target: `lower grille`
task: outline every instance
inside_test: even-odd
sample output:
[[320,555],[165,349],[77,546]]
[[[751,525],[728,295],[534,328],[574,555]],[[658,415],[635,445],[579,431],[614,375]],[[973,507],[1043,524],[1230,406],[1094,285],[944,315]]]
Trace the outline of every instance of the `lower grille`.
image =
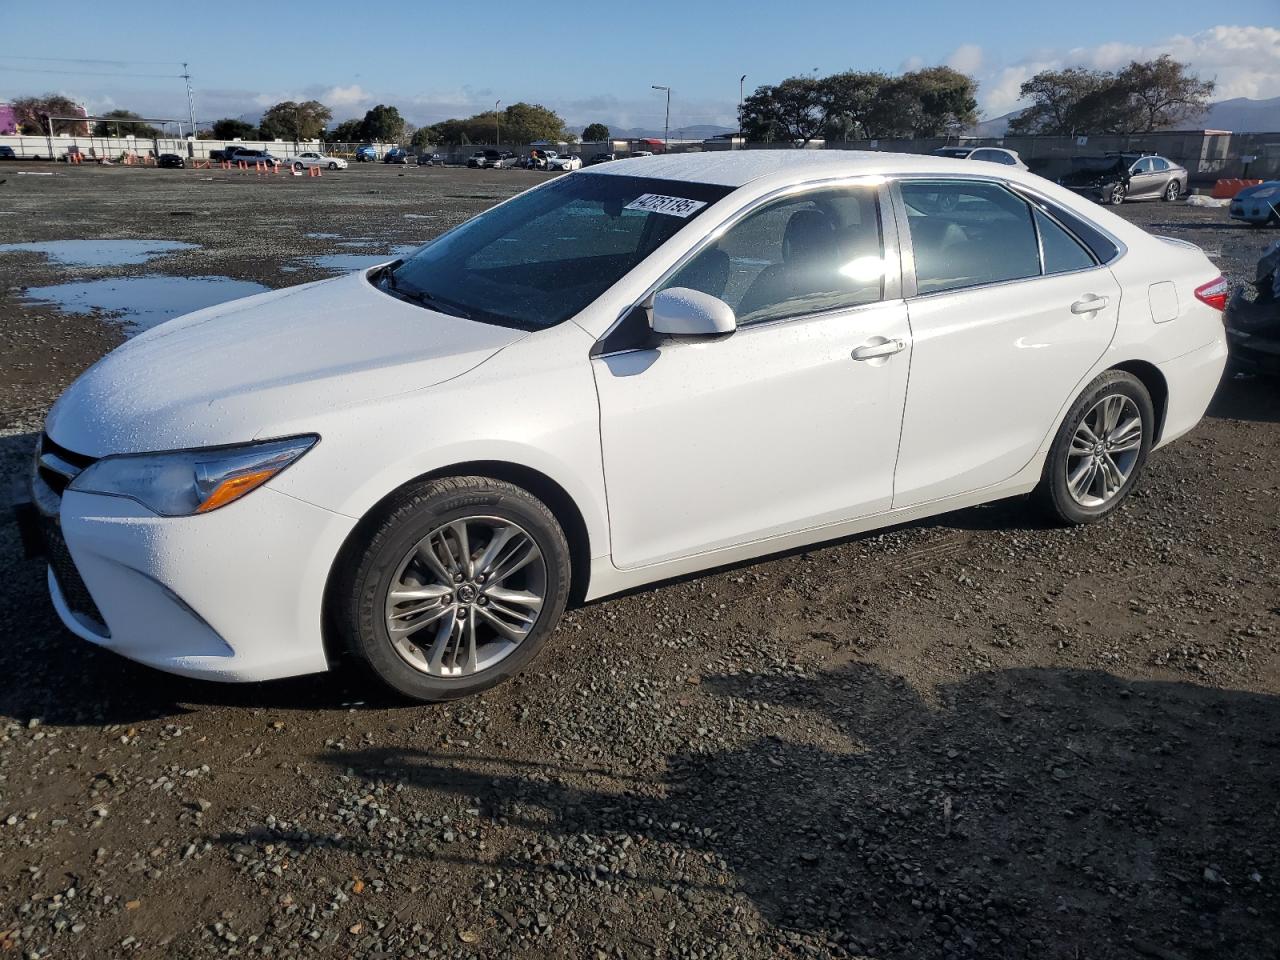
[[75,613],[90,620],[96,631],[105,637],[110,635],[103,618],[82,578],[79,573],[61,532],[60,525],[54,518],[44,518],[43,531],[48,561],[67,605]]

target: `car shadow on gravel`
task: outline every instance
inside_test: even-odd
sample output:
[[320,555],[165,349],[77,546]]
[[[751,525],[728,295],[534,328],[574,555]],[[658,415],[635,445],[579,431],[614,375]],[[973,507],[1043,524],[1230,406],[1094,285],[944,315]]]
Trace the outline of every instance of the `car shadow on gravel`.
[[[1280,698],[1171,682],[1131,682],[1097,671],[1021,669],[988,673],[939,689],[929,704],[903,679],[866,664],[809,677],[765,675],[704,679],[702,709],[750,717],[754,710],[778,708],[801,715],[781,736],[761,736],[724,749],[695,745],[668,757],[666,772],[640,784],[614,775],[593,776],[560,764],[388,749],[336,751],[316,758],[337,770],[457,797],[494,820],[489,843],[507,853],[468,860],[463,848],[404,853],[533,875],[552,866],[516,855],[522,830],[567,846],[581,835],[627,835],[640,842],[692,847],[725,860],[737,889],[776,927],[818,937],[838,955],[868,953],[878,957],[1053,958],[1152,956],[1168,959],[1272,956],[1280,898]],[[626,882],[688,889],[688,897],[703,898],[712,884],[667,876],[659,869]]]
[[1211,417],[1255,422],[1280,423],[1280,378],[1252,376],[1230,376],[1223,378],[1206,414]]

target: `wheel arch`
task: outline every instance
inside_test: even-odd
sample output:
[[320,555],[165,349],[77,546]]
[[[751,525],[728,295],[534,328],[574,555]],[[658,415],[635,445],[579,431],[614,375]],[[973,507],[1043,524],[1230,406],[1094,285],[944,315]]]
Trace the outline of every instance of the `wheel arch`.
[[1136,377],[1146,388],[1152,399],[1156,420],[1153,431],[1153,446],[1160,442],[1163,435],[1168,404],[1168,384],[1163,374],[1157,366],[1147,361],[1134,359],[1115,364],[1108,369],[1124,371]]
[[439,467],[409,479],[385,494],[364,513],[346,537],[330,565],[323,596],[321,633],[326,657],[331,666],[343,657],[343,646],[336,638],[331,619],[334,586],[340,567],[367,538],[369,529],[396,498],[406,489],[425,482],[446,477],[480,476],[511,483],[522,488],[545,503],[560,524],[569,545],[571,578],[569,598],[571,604],[582,603],[589,586],[591,563],[591,544],[587,524],[579,506],[561,484],[543,472],[525,465],[503,460],[471,460]]

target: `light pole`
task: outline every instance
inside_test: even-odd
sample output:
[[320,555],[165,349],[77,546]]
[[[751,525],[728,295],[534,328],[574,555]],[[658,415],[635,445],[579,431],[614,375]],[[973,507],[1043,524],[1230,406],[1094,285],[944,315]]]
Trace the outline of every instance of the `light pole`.
[[664,125],[664,137],[663,139],[664,153],[667,152],[668,146],[671,89],[669,86],[655,85],[651,85],[652,89],[665,91],[666,95],[666,115]]
[[740,142],[743,136],[742,123],[742,115],[744,100],[744,84],[747,75],[743,74],[740,78],[740,82],[739,111],[738,115],[739,123],[739,131],[738,133]]
[[494,109],[495,115],[495,146],[500,145],[500,123],[498,110],[501,102],[500,100],[496,100]]

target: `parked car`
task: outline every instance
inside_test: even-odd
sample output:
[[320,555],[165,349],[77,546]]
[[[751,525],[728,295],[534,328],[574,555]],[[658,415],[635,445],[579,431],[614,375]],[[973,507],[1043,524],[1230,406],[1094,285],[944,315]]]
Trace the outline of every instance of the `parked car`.
[[1108,518],[1135,489],[1149,453],[1188,432],[1202,417],[1224,369],[1226,281],[1197,246],[1154,236],[1021,169],[888,153],[739,151],[616,161],[514,196],[405,258],[339,277],[203,309],[135,336],[83,373],[52,407],[39,441],[25,532],[45,531],[55,611],[83,639],[165,671],[247,682],[325,670],[340,648],[404,696],[436,701],[478,692],[523,670],[552,635],[570,594],[585,601],[714,567],[1025,493],[1054,521],[1078,525]]
[[422,166],[443,165],[443,159],[440,153],[422,153],[417,156],[417,165]]
[[1232,295],[1224,319],[1229,347],[1230,368],[1237,372],[1280,376],[1280,240],[1270,245],[1258,262],[1251,288],[1240,288]]
[[383,157],[383,162],[387,164],[409,164],[412,157],[408,151],[397,147],[386,152]]
[[0,160],[16,160],[17,156],[13,148],[4,144],[3,146],[0,146]]
[[234,163],[244,162],[252,166],[258,163],[266,163],[273,166],[278,166],[282,161],[267,150],[232,148],[227,159]]
[[157,166],[163,168],[185,168],[185,159],[180,155],[172,153],[160,153],[157,158]]
[[301,169],[315,167],[331,170],[346,169],[349,163],[342,158],[330,156],[318,151],[305,151],[293,156],[285,158],[285,163],[295,169]]
[[1059,179],[1059,183],[1076,192],[1100,202],[1118,205],[1129,199],[1160,199],[1171,202],[1177,200],[1187,192],[1190,175],[1185,168],[1163,157],[1128,153],[1113,153],[1102,156],[1073,157],[1071,171]]
[[613,153],[596,153],[587,164],[589,165],[594,165],[613,161],[617,159],[617,155]]
[[515,166],[517,159],[514,153],[507,151],[500,151],[493,148],[475,152],[468,160],[467,167],[486,169],[499,169],[505,167]]
[[1028,169],[1016,151],[1003,148],[985,147],[947,146],[932,151],[935,156],[947,157],[955,159],[966,159],[993,162],[1016,167],[1024,170]]
[[576,155],[556,155],[549,157],[547,164],[547,169],[552,170],[569,172],[583,168],[583,162],[581,157]]
[[1240,190],[1232,199],[1229,209],[1230,217],[1258,227],[1265,226],[1269,224],[1280,225],[1280,180],[1271,180]]
[[371,144],[361,144],[357,149],[355,155],[357,162],[376,162],[379,158],[375,147]]

